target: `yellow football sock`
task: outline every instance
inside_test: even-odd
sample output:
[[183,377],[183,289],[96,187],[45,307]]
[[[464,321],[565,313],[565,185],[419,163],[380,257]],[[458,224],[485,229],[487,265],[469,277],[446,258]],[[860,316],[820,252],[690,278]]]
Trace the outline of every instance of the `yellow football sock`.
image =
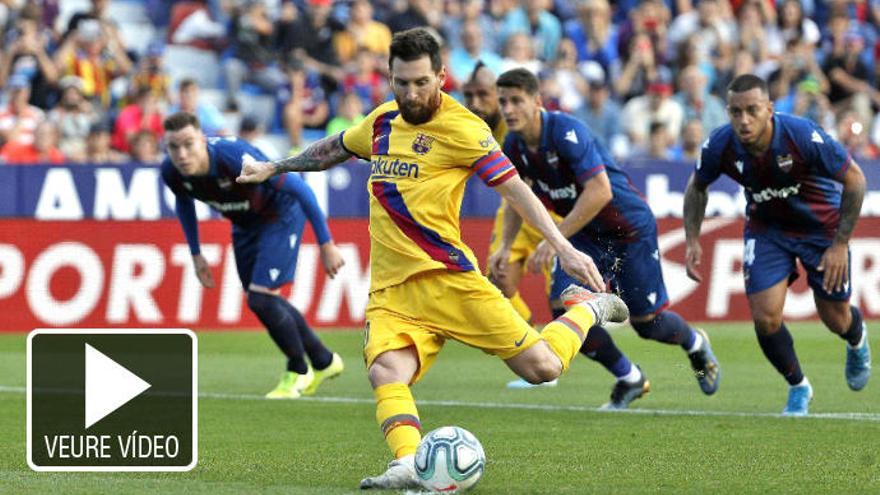
[[397,459],[410,454],[414,454],[421,439],[421,426],[416,407],[409,387],[402,383],[394,383],[379,386],[373,391],[377,403],[376,418],[385,436],[386,442]]
[[518,314],[527,322],[531,323],[532,313],[528,305],[521,296],[519,292],[517,292],[513,295],[509,299],[512,305]]
[[541,335],[561,361],[563,366],[563,371],[568,369],[571,361],[577,356],[589,329],[595,323],[595,314],[589,309],[579,304],[570,309],[566,313],[544,327]]

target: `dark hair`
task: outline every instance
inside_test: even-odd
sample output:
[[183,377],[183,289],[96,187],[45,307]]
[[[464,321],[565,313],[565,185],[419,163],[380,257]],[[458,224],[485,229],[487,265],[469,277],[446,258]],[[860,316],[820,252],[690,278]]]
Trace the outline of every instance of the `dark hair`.
[[525,68],[517,68],[508,71],[500,75],[495,83],[498,88],[504,87],[520,89],[530,95],[534,95],[538,94],[539,88],[539,82],[536,76]]
[[194,114],[187,112],[177,112],[166,118],[163,123],[163,127],[166,132],[173,132],[181,130],[188,126],[192,126],[194,129],[199,130],[201,129],[198,119]]
[[728,85],[727,90],[728,92],[739,93],[746,92],[756,88],[761,90],[762,94],[769,95],[769,90],[767,82],[758,76],[751,74],[744,74],[739,76],[738,76]]
[[195,79],[191,78],[183,78],[179,83],[178,89],[182,91],[187,89],[190,87],[194,86],[198,86],[198,82]]
[[390,46],[389,69],[395,57],[407,62],[416,60],[424,56],[428,56],[431,63],[432,70],[436,73],[441,70],[442,64],[440,53],[440,44],[436,36],[427,29],[423,28],[414,28],[396,33],[393,37]]
[[470,74],[467,79],[466,84],[470,84],[475,83],[477,79],[480,71],[484,69],[490,70],[484,63],[481,59],[477,61],[475,66]]

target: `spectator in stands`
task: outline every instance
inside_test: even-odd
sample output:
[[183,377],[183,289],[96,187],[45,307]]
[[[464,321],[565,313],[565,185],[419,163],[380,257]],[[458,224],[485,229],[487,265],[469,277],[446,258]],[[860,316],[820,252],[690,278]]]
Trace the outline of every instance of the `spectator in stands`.
[[153,91],[162,101],[170,101],[170,78],[163,66],[162,58],[166,49],[163,42],[155,40],[149,43],[145,52],[138,65],[138,69],[132,77],[131,84],[132,89],[136,92],[140,88],[144,87]]
[[857,160],[873,160],[879,157],[878,147],[873,144],[869,139],[867,129],[864,123],[860,120],[860,116],[856,110],[846,110],[840,114],[838,119],[835,139]]
[[226,85],[227,110],[237,111],[239,106],[237,96],[240,91],[242,83],[246,82],[258,85],[265,92],[274,92],[284,81],[284,74],[277,65],[273,47],[274,25],[268,16],[264,2],[257,0],[245,0],[233,17],[231,33],[233,55],[223,63],[223,68]]
[[241,119],[238,136],[252,145],[264,153],[269,160],[276,160],[282,157],[275,145],[265,137],[264,129],[258,118],[248,115]]
[[703,128],[711,130],[727,123],[726,104],[717,96],[709,93],[707,86],[707,79],[697,66],[692,65],[683,69],[679,76],[679,91],[675,94],[674,98],[681,106],[684,111],[684,120],[699,119]]
[[562,27],[558,18],[546,9],[547,2],[543,0],[523,0],[520,6],[509,11],[504,20],[502,31],[500,35],[503,43],[514,33],[524,33],[530,36],[534,47],[534,52],[539,59],[546,62],[551,62],[556,59],[558,46],[562,36]]
[[307,0],[307,7],[304,13],[294,21],[292,29],[282,42],[281,49],[282,55],[287,55],[291,52],[302,61],[307,68],[320,74],[325,91],[332,92],[344,77],[333,42],[334,32],[340,30],[341,26],[334,25],[330,16],[332,4],[332,0]]
[[521,33],[514,33],[507,38],[500,74],[516,68],[524,68],[535,74],[540,73],[543,68],[543,63],[534,56],[534,49],[530,38],[527,34]]
[[564,38],[560,41],[556,59],[553,64],[553,76],[560,87],[560,105],[563,110],[570,113],[583,105],[583,97],[587,90],[587,84],[579,69],[577,58],[577,49],[571,39]]
[[670,159],[677,161],[683,161],[694,162],[700,158],[702,146],[704,139],[704,127],[699,119],[692,119],[687,121],[682,132],[680,145],[672,146],[670,154]]
[[391,39],[391,32],[387,25],[373,19],[373,8],[369,0],[355,0],[351,5],[349,12],[349,21],[346,25],[344,30],[333,35],[333,43],[340,63],[345,64],[352,63],[363,49],[375,57],[387,58]]
[[578,0],[577,5],[578,17],[567,21],[564,26],[565,35],[573,41],[578,49],[578,58],[579,62],[592,61],[598,62],[606,73],[610,70],[611,66],[618,62],[618,28],[610,20],[611,8],[607,0]]
[[598,62],[588,61],[581,65],[581,71],[588,85],[585,103],[573,113],[580,120],[587,124],[599,141],[615,155],[621,155],[621,140],[626,146],[626,138],[621,131],[621,106],[610,97],[606,73]]
[[59,131],[59,148],[70,161],[81,162],[85,160],[86,154],[86,139],[93,123],[99,120],[101,116],[95,111],[95,107],[84,97],[82,80],[76,76],[65,76],[59,83],[61,91],[61,98],[59,102],[48,114],[48,119],[57,124]]
[[795,90],[774,103],[774,109],[779,112],[789,113],[810,119],[826,129],[834,129],[835,121],[833,110],[829,100],[823,93],[821,86],[814,78],[808,77],[797,84]]
[[405,30],[417,27],[433,27],[439,34],[442,30],[443,13],[433,0],[407,0],[404,9],[394,13],[388,17],[387,24],[393,34]]
[[674,140],[671,136],[663,122],[653,121],[649,123],[649,131],[647,141],[637,147],[635,153],[629,158],[640,160],[672,160],[674,155],[671,146]]
[[206,136],[216,136],[229,134],[225,117],[215,105],[200,100],[200,88],[198,83],[195,79],[189,78],[185,78],[180,81],[178,85],[178,99],[176,104],[171,106],[169,110],[169,114],[177,113],[179,111],[183,111],[194,114],[198,119],[202,129]]
[[65,40],[55,54],[55,62],[63,75],[75,75],[83,79],[84,95],[103,108],[108,108],[111,101],[110,84],[115,77],[127,74],[131,71],[132,65],[117,34],[110,35],[108,26],[94,19],[83,19]]
[[9,78],[7,85],[9,93],[8,102],[5,108],[0,111],[0,146],[11,142],[28,145],[34,141],[34,132],[40,122],[44,120],[44,112],[39,108],[28,103],[30,96],[31,86],[26,76],[16,74]]
[[147,130],[142,130],[137,132],[131,137],[129,145],[131,149],[129,153],[132,161],[141,164],[157,165],[161,163],[163,156],[159,146],[159,142],[155,134]]
[[115,164],[128,162],[128,156],[111,148],[111,135],[112,127],[108,122],[102,121],[98,121],[91,125],[88,136],[86,140],[86,156],[84,162],[91,164]]
[[91,0],[91,5],[89,11],[80,11],[73,14],[70,18],[64,36],[68,36],[76,31],[83,20],[95,20],[102,24],[113,25],[113,21],[109,16],[109,12],[110,0]]
[[673,50],[677,50],[678,45],[693,34],[698,34],[698,45],[706,56],[718,50],[723,45],[730,45],[735,41],[736,24],[724,17],[724,8],[719,0],[700,0],[696,9],[680,14],[671,22],[668,32],[668,38]]
[[328,124],[326,130],[326,135],[333,135],[345,130],[361,122],[365,117],[363,113],[363,108],[361,100],[356,93],[348,93],[342,94],[337,108],[336,115]]
[[784,0],[779,8],[779,13],[776,24],[769,32],[769,43],[784,47],[791,41],[796,41],[804,43],[814,47],[818,44],[821,38],[821,33],[816,23],[811,19],[804,15],[803,8],[800,0]]
[[495,73],[500,74],[502,67],[502,60],[500,56],[483,48],[483,34],[477,21],[472,20],[463,24],[460,31],[461,37],[460,47],[452,48],[450,55],[450,65],[448,69],[457,80],[465,80],[473,70],[479,60]]
[[743,50],[738,50],[731,56],[721,60],[716,75],[713,85],[713,93],[717,95],[726,95],[727,87],[732,80],[739,75],[755,73],[755,60],[751,53]]
[[768,80],[771,98],[777,100],[795,92],[797,85],[801,82],[809,79],[818,84],[822,93],[828,93],[831,87],[829,80],[816,61],[812,46],[797,40],[789,41],[785,54],[778,62],[778,69],[770,74]]
[[278,89],[276,96],[278,104],[282,107],[281,112],[285,128],[287,129],[290,142],[293,149],[297,149],[303,145],[302,138],[302,128],[312,128],[323,129],[329,116],[329,107],[317,73],[309,72],[300,59],[293,57],[288,61],[286,70],[287,76],[287,82]]
[[865,47],[864,35],[855,30],[850,30],[844,34],[843,50],[839,53],[832,53],[823,68],[830,81],[830,87],[829,100],[838,112],[847,110],[849,108],[855,108],[861,116],[867,117],[870,113],[870,100],[880,101],[880,95],[870,82],[871,74],[869,67],[862,61],[861,54]]
[[112,144],[115,149],[125,152],[129,152],[131,139],[137,132],[144,130],[152,132],[159,140],[164,132],[162,127],[163,114],[159,98],[148,88],[140,88],[136,94],[134,102],[122,109],[117,118],[114,129]]
[[65,157],[57,146],[58,140],[57,129],[54,123],[47,121],[42,121],[37,126],[34,132],[34,139],[30,142],[12,141],[5,144],[0,151],[0,161],[9,164],[61,164],[65,162]]
[[15,28],[4,35],[4,48],[0,54],[0,87],[6,86],[9,76],[16,74],[27,77],[30,85],[30,92],[29,103],[47,111],[52,105],[57,95],[53,87],[59,77],[57,68],[47,52],[46,46],[50,41],[48,34],[40,31],[40,8],[35,4],[27,4],[21,10],[15,24]]
[[[765,78],[778,66],[778,61],[784,53],[786,44],[781,42],[781,39],[771,37],[766,26],[762,24],[760,10],[755,2],[749,2],[742,5],[738,11],[735,50],[743,50],[752,54],[756,62],[756,73]],[[704,40],[698,33],[694,33],[691,37],[698,47]]]
[[630,141],[636,146],[647,148],[651,121],[663,124],[666,132],[673,136],[678,136],[681,130],[684,118],[684,112],[680,104],[672,98],[672,85],[669,80],[661,78],[650,83],[647,88],[647,94],[633,98],[624,105],[621,118],[624,123]]
[[377,67],[379,63],[372,52],[363,48],[358,51],[353,69],[343,80],[343,92],[354,92],[360,97],[364,108],[373,108],[389,99],[389,86],[386,78]]
[[448,41],[452,49],[461,48],[461,31],[465,23],[473,21],[478,24],[482,34],[484,50],[496,53],[501,52],[502,47],[498,41],[498,29],[492,19],[485,11],[485,0],[461,0],[459,15],[446,15],[443,24],[443,34]]
[[656,56],[654,44],[649,34],[641,33],[632,37],[629,48],[618,77],[614,78],[614,85],[615,93],[624,101],[644,94],[647,88],[648,82],[659,78],[670,79],[671,75],[669,69],[662,65]]

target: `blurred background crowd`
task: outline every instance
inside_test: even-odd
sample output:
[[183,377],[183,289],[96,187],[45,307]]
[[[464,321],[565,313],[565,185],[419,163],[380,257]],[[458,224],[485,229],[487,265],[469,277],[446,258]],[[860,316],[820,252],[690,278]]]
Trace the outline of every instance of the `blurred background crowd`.
[[0,89],[0,163],[160,163],[163,116],[184,109],[196,113],[208,135],[240,135],[252,141],[274,159],[323,135],[344,129],[391,96],[386,79],[388,46],[393,32],[419,26],[430,26],[442,40],[449,75],[444,89],[458,98],[458,88],[479,60],[498,73],[523,66],[538,74],[545,107],[570,113],[582,118],[619,159],[693,161],[710,131],[726,122],[724,88],[735,75],[752,72],[768,80],[777,110],[804,116],[821,124],[858,158],[872,159],[880,156],[880,64],[880,0],[453,0],[141,0],[0,0]]

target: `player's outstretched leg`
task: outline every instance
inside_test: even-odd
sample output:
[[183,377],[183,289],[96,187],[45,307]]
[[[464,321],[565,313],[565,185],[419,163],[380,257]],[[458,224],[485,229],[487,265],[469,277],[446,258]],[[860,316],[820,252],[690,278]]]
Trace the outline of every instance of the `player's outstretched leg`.
[[563,371],[566,370],[582,346],[589,329],[594,325],[601,326],[608,322],[623,322],[629,317],[629,312],[625,303],[617,295],[604,293],[594,293],[582,287],[572,284],[563,291],[560,298],[568,311],[544,327],[541,336],[561,362]]
[[301,339],[305,353],[308,357],[314,371],[314,377],[310,384],[302,390],[302,395],[314,395],[320,385],[325,381],[339,376],[344,370],[344,363],[341,357],[327,348],[309,326],[302,314],[294,307],[288,303],[287,308],[295,323]]
[[709,339],[705,331],[691,327],[683,318],[674,311],[666,310],[648,319],[633,318],[631,322],[637,333],[643,338],[669,344],[678,345],[686,351],[696,378],[703,393],[710,395],[717,391],[720,381],[721,370],[718,362],[711,348]]
[[305,360],[303,345],[295,323],[287,307],[289,303],[281,297],[271,294],[250,290],[248,294],[248,305],[267,329],[274,342],[288,358],[287,370],[276,387],[265,396],[271,399],[295,399],[300,397],[304,389],[310,385],[314,378],[314,373]]
[[852,317],[852,322],[848,331],[840,336],[847,341],[846,352],[845,376],[848,386],[855,391],[859,391],[865,387],[871,374],[871,358],[867,328],[859,309],[854,306],[850,306]]
[[806,415],[813,393],[809,382],[802,372],[794,347],[793,340],[790,333],[785,324],[781,323],[777,330],[771,333],[764,332],[756,326],[756,332],[759,344],[765,356],[790,385],[788,400],[782,414],[791,415]]
[[601,409],[610,410],[617,410],[626,409],[631,402],[641,397],[650,391],[650,383],[642,372],[640,368],[632,363],[616,346],[612,338],[605,328],[595,325],[589,331],[580,352],[590,359],[599,363],[615,376],[616,380],[612,390],[609,402],[603,405]]

